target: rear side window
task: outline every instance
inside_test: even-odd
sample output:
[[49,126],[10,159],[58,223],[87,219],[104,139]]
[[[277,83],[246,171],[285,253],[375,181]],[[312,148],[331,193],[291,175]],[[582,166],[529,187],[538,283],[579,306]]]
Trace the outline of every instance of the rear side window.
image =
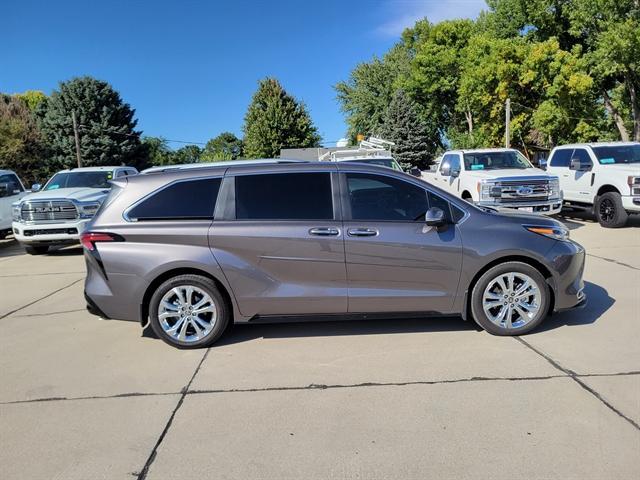
[[571,159],[571,155],[573,151],[572,149],[559,149],[561,150],[556,150],[552,157],[550,161],[550,166],[555,167],[569,167]]
[[333,210],[332,193],[330,173],[285,173],[281,174],[266,174],[239,176],[235,177],[235,185],[236,219],[241,220],[330,220],[334,219]]
[[417,221],[423,218],[428,208],[425,190],[413,184],[397,179],[380,175],[371,174],[349,173],[346,176],[351,209],[352,220],[408,221]]
[[128,213],[128,217],[133,220],[143,221],[154,220],[178,220],[201,219],[212,219],[216,201],[221,181],[219,177],[175,182],[154,193],[132,208]]

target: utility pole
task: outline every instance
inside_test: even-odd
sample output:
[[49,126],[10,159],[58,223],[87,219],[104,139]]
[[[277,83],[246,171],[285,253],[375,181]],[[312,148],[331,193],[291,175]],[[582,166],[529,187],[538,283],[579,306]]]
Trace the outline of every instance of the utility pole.
[[510,111],[511,113],[510,104],[510,98],[506,98],[505,109],[505,146],[506,148],[510,148]]
[[76,150],[77,160],[77,164],[79,168],[82,167],[82,160],[80,148],[80,139],[75,110],[72,110],[72,120],[74,132]]

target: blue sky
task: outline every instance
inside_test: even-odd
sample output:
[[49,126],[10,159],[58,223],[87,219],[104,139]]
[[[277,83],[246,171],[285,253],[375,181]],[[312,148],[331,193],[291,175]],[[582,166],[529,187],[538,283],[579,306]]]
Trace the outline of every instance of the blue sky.
[[332,86],[347,77],[354,66],[383,53],[397,41],[403,29],[426,15],[432,22],[448,18],[475,17],[485,5],[483,0],[419,1],[408,0],[218,1],[65,1],[4,0],[3,27],[0,31],[0,92],[11,93],[34,89],[50,93],[60,81],[82,75],[90,75],[110,82],[136,110],[139,128],[147,135],[204,143],[224,130],[240,135],[245,111],[260,78],[276,76],[289,92],[306,103],[325,143],[335,141],[344,135],[346,127]]

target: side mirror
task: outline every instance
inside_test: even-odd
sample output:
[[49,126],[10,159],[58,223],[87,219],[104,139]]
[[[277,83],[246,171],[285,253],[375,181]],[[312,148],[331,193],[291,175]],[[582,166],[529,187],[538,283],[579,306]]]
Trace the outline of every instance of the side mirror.
[[435,207],[431,207],[427,212],[425,216],[425,222],[427,226],[431,226],[438,227],[442,226],[446,224],[446,220],[444,212],[442,209]]
[[568,167],[572,170],[581,171],[587,171],[591,169],[592,165],[591,163],[585,163],[580,160],[576,158],[571,159],[570,167]]
[[546,170],[547,166],[547,159],[543,158],[542,158],[538,161],[538,165],[540,169],[545,170]]
[[414,167],[411,168],[410,173],[412,175],[416,177],[421,178],[422,173],[420,169],[419,168],[414,166]]
[[450,176],[451,174],[451,172],[450,165],[448,164],[440,167],[440,172],[442,176]]
[[41,184],[37,183],[31,186],[31,190],[32,192],[36,192],[40,191],[41,187]]

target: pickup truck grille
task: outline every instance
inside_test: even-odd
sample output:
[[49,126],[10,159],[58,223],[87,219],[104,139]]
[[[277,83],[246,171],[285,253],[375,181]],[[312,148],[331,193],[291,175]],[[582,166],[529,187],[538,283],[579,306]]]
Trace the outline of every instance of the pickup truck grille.
[[508,203],[527,202],[545,200],[549,199],[550,190],[548,180],[526,180],[524,181],[507,181],[499,183],[502,193],[501,197],[498,199],[498,203]]
[[24,202],[21,208],[21,217],[23,221],[30,222],[37,222],[66,221],[78,219],[78,212],[76,207],[71,201],[65,200],[53,200],[51,201],[30,201]]

